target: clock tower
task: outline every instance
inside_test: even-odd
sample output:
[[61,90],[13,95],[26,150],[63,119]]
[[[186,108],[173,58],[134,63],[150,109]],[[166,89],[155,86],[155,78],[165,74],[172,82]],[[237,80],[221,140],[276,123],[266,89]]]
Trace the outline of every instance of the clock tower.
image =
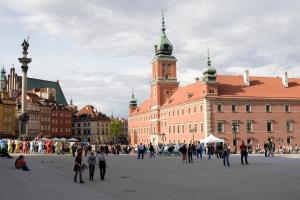
[[155,56],[152,62],[152,72],[151,93],[150,91],[151,97],[151,130],[150,134],[151,136],[151,140],[153,144],[158,144],[158,142],[164,143],[164,133],[161,133],[160,120],[160,107],[165,103],[178,87],[179,84],[177,80],[176,73],[176,63],[177,59],[172,55],[173,47],[171,43],[168,39],[165,32],[166,31],[165,26],[164,16],[162,13],[162,23],[161,34],[159,43],[155,47]]
[[172,55],[173,47],[166,35],[165,30],[166,32],[165,26],[164,15],[162,15],[162,26],[160,40],[158,45],[155,45],[155,56],[152,62],[152,73],[151,96],[151,107],[158,108],[165,103],[172,94],[178,87],[178,83],[176,75],[176,63],[177,59]]

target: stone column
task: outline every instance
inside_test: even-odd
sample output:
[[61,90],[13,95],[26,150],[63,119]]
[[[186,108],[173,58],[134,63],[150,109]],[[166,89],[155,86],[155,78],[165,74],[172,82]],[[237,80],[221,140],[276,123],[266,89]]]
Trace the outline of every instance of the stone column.
[[27,123],[29,119],[29,115],[26,113],[27,103],[27,98],[26,100],[27,92],[27,78],[28,64],[31,63],[32,59],[27,57],[28,51],[27,51],[29,46],[28,39],[26,41],[25,38],[21,46],[23,47],[23,53],[22,51],[23,57],[19,58],[18,59],[21,64],[22,72],[23,72],[22,77],[22,90],[21,109],[21,114],[19,120],[20,118],[21,126],[21,134],[26,134],[24,135],[28,136],[28,130]]

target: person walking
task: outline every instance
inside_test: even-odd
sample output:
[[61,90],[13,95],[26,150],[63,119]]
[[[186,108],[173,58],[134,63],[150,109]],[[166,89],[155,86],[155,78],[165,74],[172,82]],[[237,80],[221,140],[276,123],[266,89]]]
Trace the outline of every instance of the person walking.
[[96,163],[96,158],[94,152],[91,152],[89,158],[88,156],[89,171],[89,179],[90,181],[94,181],[94,174]]
[[181,148],[182,157],[182,161],[183,163],[187,161],[187,148],[185,143]]
[[240,144],[241,159],[241,164],[244,165],[244,162],[243,161],[245,157],[245,162],[247,166],[249,164],[247,158],[248,154],[247,151],[247,147],[244,142],[243,140],[241,146]]
[[84,183],[84,181],[82,179],[82,151],[80,150],[77,154],[77,155],[75,159],[74,172],[75,170],[74,182],[77,182],[77,177],[79,173],[80,183]]
[[265,157],[268,157],[268,142],[267,140],[264,144],[264,151]]
[[228,168],[230,166],[229,159],[229,150],[227,144],[224,144],[223,148],[222,149],[223,164],[225,167],[226,165],[226,161],[227,163]]
[[100,148],[100,152],[98,156],[99,166],[100,171],[100,175],[101,181],[105,180],[106,168],[107,168],[106,161],[105,157],[104,150],[103,148]]
[[189,144],[188,149],[188,161],[189,163],[193,163],[193,151],[194,153],[193,145],[191,144]]
[[211,159],[212,150],[213,146],[212,148],[211,144],[207,144],[207,149],[208,159]]
[[198,155],[200,155],[200,148],[201,144],[199,140],[198,143],[196,147],[197,157],[198,160],[200,156],[201,158],[203,157]]
[[138,146],[138,158],[139,160],[141,156],[143,160],[144,158],[144,153],[145,147],[141,142]]
[[152,143],[150,143],[149,148],[150,154],[150,158],[154,157],[153,158],[156,156],[155,155],[155,151],[154,147]]

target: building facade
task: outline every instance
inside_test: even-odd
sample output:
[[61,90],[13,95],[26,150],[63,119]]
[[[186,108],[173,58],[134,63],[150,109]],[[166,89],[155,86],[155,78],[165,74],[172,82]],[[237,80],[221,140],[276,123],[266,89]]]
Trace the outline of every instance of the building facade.
[[52,129],[51,133],[51,137],[61,137],[70,138],[72,135],[72,115],[73,113],[71,109],[70,109],[66,106],[62,104],[54,103],[50,103],[49,105],[51,108],[51,129]]
[[150,97],[138,105],[133,93],[129,105],[128,119],[130,138],[130,142],[132,145],[140,143],[189,143],[196,142],[206,137],[211,134],[223,139],[232,146],[238,145],[243,141],[254,146],[258,145],[262,146],[265,141],[272,138],[278,144],[300,144],[300,79],[288,77],[286,72],[281,78],[275,77],[259,77],[249,76],[249,70],[244,71],[244,76],[217,75],[217,71],[212,65],[208,54],[207,62],[204,68],[202,79],[198,79],[193,83],[179,88],[176,73],[176,63],[177,59],[172,55],[173,48],[165,33],[164,20],[163,20],[161,36],[159,45],[155,45],[155,56],[152,62],[152,82],[150,88]]
[[86,141],[99,144],[112,143],[113,141],[113,136],[111,135],[109,130],[110,120],[106,115],[99,112],[91,105],[87,105],[75,113],[73,115],[73,120],[72,133],[73,137],[79,138],[83,141]]
[[6,86],[6,81],[5,70],[4,67],[1,71],[0,80],[0,138],[9,137],[15,137],[16,134],[15,129],[15,111],[16,105],[14,100],[9,97]]

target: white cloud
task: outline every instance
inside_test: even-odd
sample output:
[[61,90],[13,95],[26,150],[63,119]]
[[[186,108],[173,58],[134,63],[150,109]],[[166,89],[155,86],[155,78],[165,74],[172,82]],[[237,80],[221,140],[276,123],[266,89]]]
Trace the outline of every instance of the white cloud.
[[[139,100],[146,97],[149,91],[149,80],[151,69],[151,60],[154,55],[154,45],[158,40],[160,32],[160,10],[164,6],[167,34],[174,47],[174,54],[178,60],[179,78],[182,84],[193,82],[194,78],[201,75],[201,71],[206,61],[206,49],[210,48],[212,64],[217,68],[218,73],[235,74],[241,74],[245,68],[250,69],[250,75],[271,76],[279,76],[285,71],[289,71],[294,76],[300,76],[299,64],[300,40],[300,15],[300,2],[291,0],[278,1],[268,0],[222,0],[218,1],[204,0],[194,0],[190,1],[170,0],[166,1],[158,0],[149,1],[129,0],[92,0],[88,1],[80,0],[67,1],[61,0],[26,0],[26,4],[20,0],[0,0],[0,22],[14,24],[44,40],[48,40],[57,45],[51,48],[57,48],[56,63],[63,62],[62,66],[51,66],[51,58],[55,56],[49,56],[49,60],[41,61],[37,58],[33,58],[37,65],[44,65],[57,71],[71,59],[75,64],[78,59],[79,66],[84,66],[72,72],[59,73],[54,79],[58,76],[61,81],[66,95],[71,96],[81,105],[95,103],[107,111],[117,109],[116,113],[125,115],[130,94],[131,88],[135,88]],[[65,41],[63,45],[78,49],[84,55],[70,58],[71,53],[66,54],[57,41]],[[12,37],[2,32],[0,37],[7,38]],[[4,53],[3,58],[10,57]],[[100,66],[97,70],[95,66]],[[91,71],[96,73],[86,73]]]

